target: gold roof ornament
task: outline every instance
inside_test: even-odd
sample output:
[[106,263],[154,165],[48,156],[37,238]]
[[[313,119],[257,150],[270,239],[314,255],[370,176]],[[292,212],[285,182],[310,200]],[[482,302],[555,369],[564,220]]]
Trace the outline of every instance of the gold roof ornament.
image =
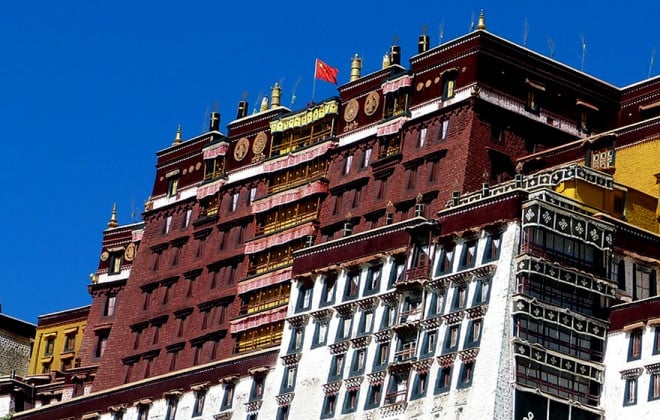
[[108,228],[114,228],[118,226],[117,217],[117,206],[114,202],[113,207],[110,219],[107,224]]
[[270,108],[272,109],[280,107],[281,92],[281,88],[277,82],[276,82],[272,88],[271,89],[271,103]]
[[350,81],[358,80],[361,76],[362,60],[356,52],[353,58],[352,57],[351,68],[350,77]]
[[481,9],[478,21],[477,28],[479,30],[486,30],[486,25],[485,20],[484,9]]
[[382,68],[384,69],[390,66],[391,62],[390,61],[390,55],[388,51],[383,57],[382,64]]
[[181,124],[179,124],[177,130],[175,138],[172,144],[173,145],[177,145],[182,143],[182,129]]
[[263,112],[267,110],[268,108],[268,97],[266,96],[264,96],[262,100],[260,108],[260,112]]

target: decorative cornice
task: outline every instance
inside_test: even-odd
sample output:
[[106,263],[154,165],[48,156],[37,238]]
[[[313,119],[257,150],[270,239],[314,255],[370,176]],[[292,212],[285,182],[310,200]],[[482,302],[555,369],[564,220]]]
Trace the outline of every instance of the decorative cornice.
[[466,349],[459,352],[458,355],[462,362],[465,363],[470,363],[474,362],[479,352],[479,348],[469,348],[471,349]]
[[472,320],[482,318],[484,317],[488,308],[488,305],[478,305],[480,306],[473,307],[466,309],[467,317],[468,319]]
[[338,305],[334,307],[335,311],[340,315],[344,317],[348,317],[352,316],[355,312],[357,306],[355,302],[349,302],[347,303]]
[[621,379],[634,379],[639,377],[643,372],[643,368],[639,367],[640,368],[633,368],[620,371],[621,377]]
[[246,413],[250,415],[252,414],[256,414],[262,406],[263,400],[253,400],[255,401],[250,401],[244,404],[245,406]]
[[285,367],[291,367],[296,366],[299,362],[302,356],[302,353],[291,353],[293,354],[289,354],[282,356],[281,355],[282,362]]
[[377,372],[371,373],[366,375],[368,380],[369,384],[374,385],[382,385],[384,382],[386,375],[386,371],[379,371],[381,372]]
[[327,346],[330,351],[331,354],[334,355],[341,354],[345,354],[350,346],[350,341],[343,341],[331,344]]
[[377,343],[381,343],[390,341],[392,337],[392,330],[388,329],[384,329],[386,330],[379,331],[375,333],[374,332],[375,342]]
[[653,374],[657,375],[660,374],[660,363],[655,363],[653,364],[647,365],[645,366],[646,370],[649,374]]
[[442,317],[435,317],[433,318],[427,318],[422,320],[421,322],[421,326],[424,331],[435,329],[439,328],[442,325],[443,319]]
[[364,311],[368,311],[372,310],[376,307],[378,303],[378,299],[375,297],[368,297],[370,298],[365,298],[355,302],[360,309]]
[[356,377],[348,378],[344,380],[344,383],[347,390],[352,391],[359,389],[364,379],[364,376],[358,376]]
[[295,395],[294,393],[287,393],[285,394],[281,394],[276,396],[275,398],[279,407],[288,406],[290,405]]
[[332,310],[328,308],[324,309],[321,309],[310,313],[310,315],[314,318],[317,323],[320,322],[329,322],[333,314]]
[[338,394],[339,390],[340,389],[342,385],[342,381],[339,381],[335,382],[322,385],[323,391],[326,396]]
[[358,337],[351,340],[351,344],[354,349],[361,349],[366,348],[369,344],[371,340],[371,336],[361,336],[363,337]]
[[419,361],[413,362],[413,367],[418,373],[419,374],[423,374],[428,372],[433,362],[433,361],[432,357],[428,359],[421,360]]
[[403,414],[406,410],[408,402],[406,400],[401,402],[396,402],[380,408],[379,410],[382,417],[389,417],[398,415]]
[[446,368],[451,366],[454,364],[457,354],[457,353],[453,352],[455,353],[444,354],[436,358],[438,363],[442,368]]
[[288,318],[287,320],[290,325],[295,328],[300,328],[304,326],[308,323],[309,318],[309,314],[301,314],[303,315],[299,315]]
[[462,311],[456,311],[443,315],[446,324],[450,326],[456,325],[460,323],[464,317],[464,312]]

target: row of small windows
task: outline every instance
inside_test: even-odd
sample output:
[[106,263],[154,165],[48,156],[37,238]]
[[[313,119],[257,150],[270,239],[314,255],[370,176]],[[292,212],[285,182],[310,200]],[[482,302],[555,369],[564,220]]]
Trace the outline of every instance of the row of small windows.
[[[390,374],[386,387],[385,382],[370,384],[367,391],[367,395],[364,404],[364,410],[370,410],[381,406],[381,404],[385,406],[414,400],[426,397],[429,391],[430,377],[430,372],[417,372],[412,375],[409,371]],[[454,365],[438,368],[435,383],[433,387],[433,394],[437,395],[449,392],[451,385]],[[341,414],[349,414],[357,411],[360,395],[360,388],[345,390],[341,407]],[[465,388],[471,386],[474,374],[475,362],[461,363],[457,383],[457,389]],[[321,419],[333,418],[337,413],[339,394],[325,395],[321,415]]]
[[[345,271],[343,277],[345,281],[341,297],[344,302],[354,300],[361,296],[366,297],[382,292],[384,282],[387,290],[393,288],[397,279],[402,279],[405,274],[405,263],[403,259],[399,258],[393,260],[389,267],[389,271],[386,275],[383,264],[374,264],[365,269],[353,269]],[[448,246],[436,250],[436,263],[435,276],[441,276],[451,273],[454,262],[455,248]],[[335,303],[337,291],[338,274],[334,272],[327,275],[323,281],[319,307],[325,307]],[[460,258],[457,269],[462,270],[474,267],[477,260],[477,240],[471,240],[463,244]],[[481,261],[485,264],[498,259],[501,245],[501,233],[487,237],[482,253]],[[308,281],[300,285],[298,289],[298,296],[295,308],[296,312],[312,309],[312,302],[314,282]],[[416,247],[410,260],[411,268],[423,266],[429,263],[428,247]],[[383,281],[387,275],[387,282]]]

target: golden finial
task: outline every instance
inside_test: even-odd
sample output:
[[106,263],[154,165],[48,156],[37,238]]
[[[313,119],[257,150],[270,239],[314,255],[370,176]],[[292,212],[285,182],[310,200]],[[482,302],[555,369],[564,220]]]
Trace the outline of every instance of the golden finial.
[[117,217],[117,208],[116,203],[114,203],[110,219],[107,224],[108,228],[114,228],[118,226]]
[[351,70],[350,77],[350,81],[358,80],[361,76],[362,59],[361,59],[357,53],[356,52],[353,58],[352,57]]
[[384,69],[390,66],[390,55],[391,54],[387,53],[383,56],[382,64],[382,68]]
[[482,30],[486,30],[485,18],[484,11],[485,10],[481,9],[478,21],[477,28],[477,29]]
[[268,108],[268,100],[267,96],[264,96],[262,100],[260,108],[260,112],[266,111]]
[[179,124],[177,130],[175,138],[172,144],[173,145],[177,145],[181,143],[182,141],[182,129],[181,124]]
[[277,81],[271,89],[271,104],[270,108],[272,109],[280,107],[281,89],[278,82],[277,84]]

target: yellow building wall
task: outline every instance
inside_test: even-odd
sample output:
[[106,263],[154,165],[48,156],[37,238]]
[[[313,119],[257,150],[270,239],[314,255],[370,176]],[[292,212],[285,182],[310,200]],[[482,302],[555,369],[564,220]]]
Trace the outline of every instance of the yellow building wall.
[[616,149],[614,181],[621,184],[631,187],[657,198],[660,191],[659,187],[656,183],[656,179],[655,174],[660,173],[660,138],[652,140],[619,149]]
[[[35,375],[49,372],[44,372],[44,366],[48,366],[48,371],[62,370],[63,362],[69,363],[72,368],[75,364],[75,358],[78,356],[83,336],[83,332],[87,322],[86,318],[80,320],[41,327],[37,327],[36,335],[29,367],[29,375]],[[67,336],[72,336],[74,340],[72,348],[66,350]],[[47,348],[47,342],[49,338],[55,339],[51,353]]]
[[556,192],[576,200],[598,211],[603,212],[641,228],[656,233],[660,232],[660,225],[656,217],[658,202],[657,195],[653,196],[641,191],[631,188],[626,191],[619,189],[608,190],[581,180],[571,180],[557,184],[555,188]]

